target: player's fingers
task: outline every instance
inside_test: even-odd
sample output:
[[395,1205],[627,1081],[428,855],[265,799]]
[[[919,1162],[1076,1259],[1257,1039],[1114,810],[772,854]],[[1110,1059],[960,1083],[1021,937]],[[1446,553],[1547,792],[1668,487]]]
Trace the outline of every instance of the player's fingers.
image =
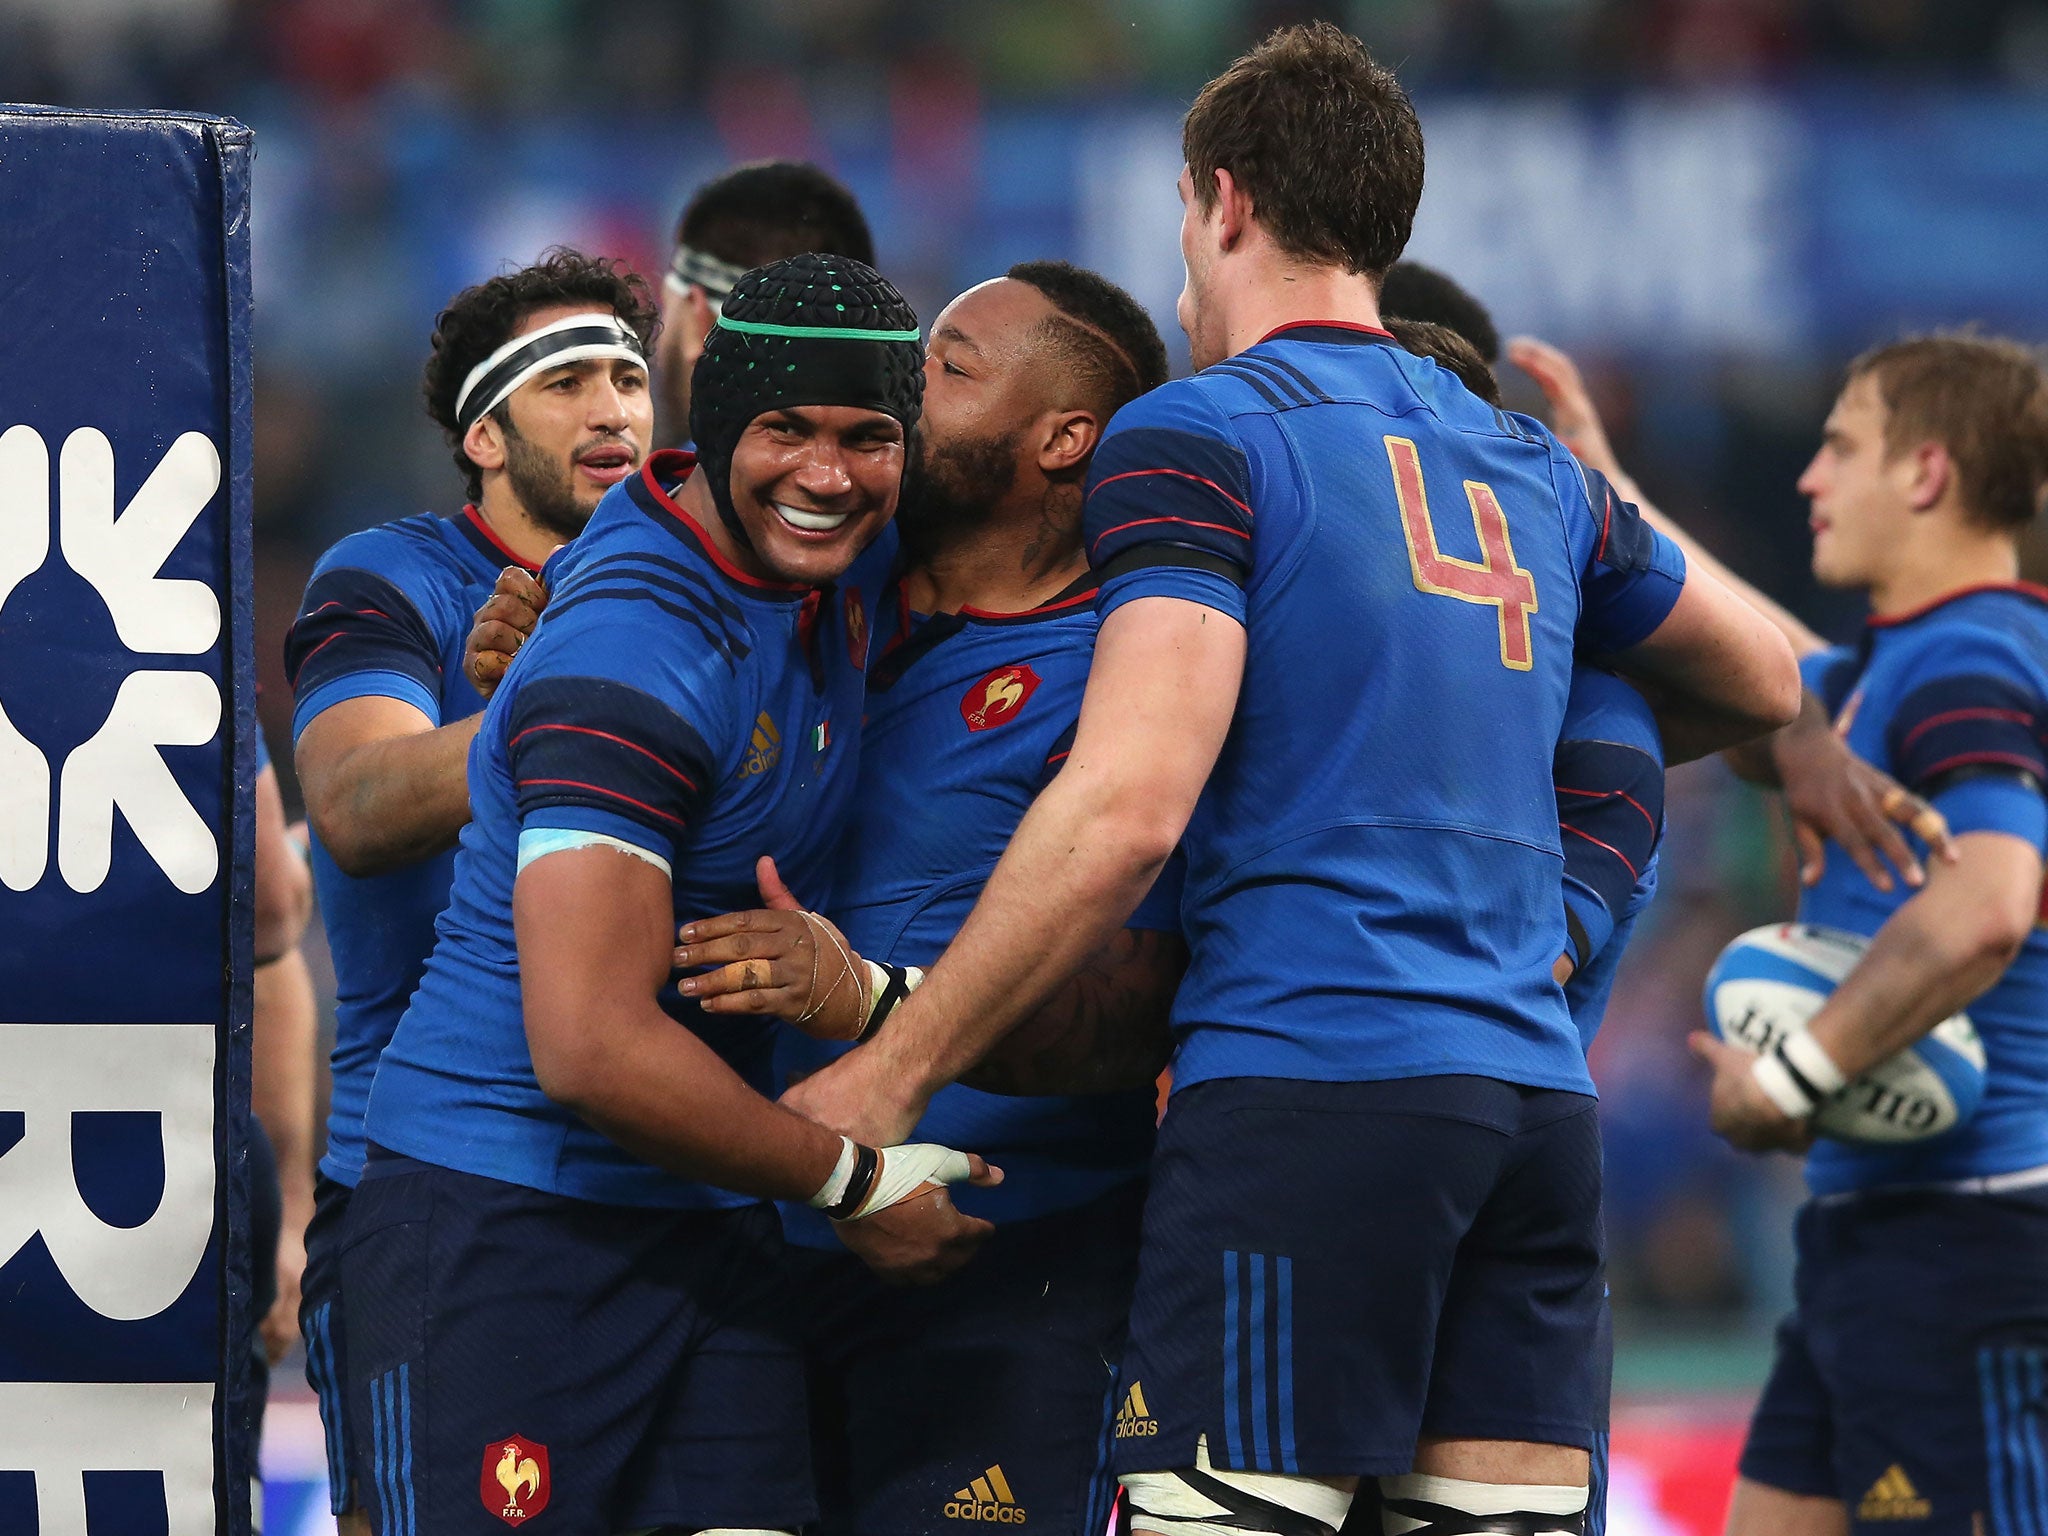
[[756,1012],[769,1001],[768,992],[787,990],[791,979],[787,970],[771,960],[749,959],[733,962],[699,974],[681,978],[676,989],[682,995],[703,1001],[714,998],[731,999],[744,995],[752,996],[757,1002]]
[[546,587],[530,572],[518,566],[508,566],[501,571],[493,589],[494,595],[502,595],[514,598],[525,603],[537,612],[544,607],[548,599]]
[[696,969],[752,959],[778,959],[807,951],[810,942],[807,935],[798,931],[743,932],[709,940],[700,940],[678,945],[674,951],[673,962],[678,969]]
[[1747,1054],[1706,1032],[1696,1030],[1688,1034],[1687,1044],[1692,1053],[1717,1070],[1732,1056],[1741,1056]]
[[801,911],[803,907],[781,878],[773,857],[764,854],[756,863],[757,884],[765,908],[783,911]]
[[1877,889],[1889,893],[1893,887],[1892,871],[1879,856],[1879,849],[1884,848],[1889,857],[1889,842],[1897,840],[1893,830],[1872,801],[1860,795],[1852,798],[1846,812],[1832,829],[1836,841]]
[[1878,794],[1876,805],[1877,821],[1872,833],[1878,847],[1909,885],[1917,887],[1924,883],[1925,871],[1904,836],[1900,826],[1910,825],[1917,813],[1917,806],[1924,804],[1898,784],[1887,784]]
[[1817,830],[1803,820],[1794,820],[1793,832],[1799,863],[1799,876],[1802,886],[1811,886],[1821,877],[1825,866],[1825,840]]
[[988,1163],[980,1154],[968,1153],[968,1158],[970,1171],[966,1182],[979,1187],[990,1187],[1002,1183],[1004,1176],[999,1166]]
[[492,654],[508,660],[520,649],[526,638],[526,634],[501,619],[480,619],[473,628],[467,643],[469,651],[477,655]]
[[1950,827],[1942,813],[1934,806],[1920,797],[1908,794],[1908,798],[1912,803],[1910,814],[1905,818],[1912,831],[1928,846],[1931,855],[1951,864],[1958,862],[1959,856]]
[[[690,944],[721,938],[734,934],[764,931],[781,931],[789,928],[789,919],[779,913],[761,909],[749,909],[690,921],[679,930],[679,943]],[[796,926],[796,931],[803,931],[800,921]]]

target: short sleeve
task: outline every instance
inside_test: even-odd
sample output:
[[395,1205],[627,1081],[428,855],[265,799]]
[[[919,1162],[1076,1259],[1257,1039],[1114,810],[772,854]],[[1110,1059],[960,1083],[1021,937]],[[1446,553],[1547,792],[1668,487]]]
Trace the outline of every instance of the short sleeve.
[[2000,642],[1968,633],[1945,639],[1913,670],[1887,722],[1885,745],[1891,772],[1909,789],[1930,799],[1951,784],[1967,778],[1994,777],[2018,781],[2038,796],[2048,782],[2048,706],[2031,671]]
[[308,587],[301,610],[286,637],[286,674],[295,695],[293,734],[295,739],[317,714],[347,699],[364,696],[388,696],[413,705],[439,726],[443,647],[418,605],[390,576],[353,565],[318,570]]
[[1662,830],[1664,810],[1664,772],[1660,761],[1640,747],[1602,740],[1561,740],[1554,761],[1554,778],[1564,867],[1565,901],[1576,966],[1582,969],[1599,953],[1629,909],[1631,895],[1650,868]]
[[1676,544],[1648,524],[1636,507],[1620,498],[1603,475],[1573,462],[1558,478],[1568,506],[1590,519],[1591,551],[1581,573],[1582,605],[1578,634],[1581,649],[1599,653],[1622,652],[1644,641],[1657,629],[1675,606],[1686,577],[1686,560]]
[[1153,392],[1119,411],[1093,458],[1085,490],[1084,531],[1089,559],[1100,581],[1098,606],[1103,615],[1140,596],[1173,596],[1215,607],[1243,622],[1243,592],[1252,571],[1252,498],[1249,462],[1227,419],[1192,381],[1182,381]]
[[626,683],[602,677],[548,675],[523,685],[513,700],[507,725],[507,753],[522,828],[590,831],[621,837],[674,863],[682,838],[705,804],[718,769],[712,751],[698,730],[671,706]]

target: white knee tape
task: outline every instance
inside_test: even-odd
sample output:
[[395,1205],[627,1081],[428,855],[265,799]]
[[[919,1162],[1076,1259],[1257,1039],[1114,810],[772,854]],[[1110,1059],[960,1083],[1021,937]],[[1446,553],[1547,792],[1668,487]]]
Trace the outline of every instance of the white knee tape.
[[1120,1479],[1130,1501],[1132,1530],[1162,1536],[1244,1536],[1245,1531],[1285,1531],[1301,1536],[1332,1536],[1343,1525],[1353,1494],[1314,1477],[1226,1470],[1211,1466],[1204,1436],[1197,1444],[1196,1467],[1190,1471],[1127,1474]]
[[1589,1493],[1587,1486],[1495,1484],[1412,1473],[1379,1479],[1385,1536],[1470,1536],[1474,1533],[1512,1531],[1513,1536],[1582,1536]]

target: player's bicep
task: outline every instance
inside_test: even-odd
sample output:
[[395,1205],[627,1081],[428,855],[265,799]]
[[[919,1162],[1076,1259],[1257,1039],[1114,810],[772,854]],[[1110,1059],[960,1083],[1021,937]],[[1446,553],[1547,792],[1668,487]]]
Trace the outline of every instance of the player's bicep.
[[1072,753],[1063,774],[1101,777],[1137,804],[1153,806],[1183,826],[1220,752],[1235,710],[1246,658],[1243,626],[1204,604],[1168,597],[1145,597],[1115,609],[1102,623]]
[[559,1100],[578,1101],[601,1072],[607,1023],[648,1006],[668,977],[672,946],[672,897],[667,873],[644,859],[610,847],[586,844],[523,864],[513,886],[513,915],[519,959],[523,1016],[535,1072],[543,1090]]
[[1599,740],[1561,741],[1553,763],[1561,846],[1564,857],[1564,899],[1573,965],[1582,970],[1601,951],[1627,912],[1633,893],[1646,874],[1662,831],[1664,782],[1662,765],[1641,748]]

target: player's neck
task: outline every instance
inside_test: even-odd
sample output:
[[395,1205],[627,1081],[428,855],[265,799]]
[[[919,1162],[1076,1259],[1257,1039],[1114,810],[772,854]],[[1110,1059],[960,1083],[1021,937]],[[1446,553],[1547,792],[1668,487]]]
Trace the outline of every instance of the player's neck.
[[1959,521],[1927,525],[1880,581],[1873,583],[1869,593],[1873,616],[1884,617],[1913,612],[1957,591],[1985,585],[2011,583],[2019,578],[2018,546],[2008,534]]
[[988,519],[962,535],[922,552],[904,574],[904,592],[916,612],[949,613],[968,607],[999,613],[1022,612],[1040,605],[1073,583],[1087,568],[1080,538],[1081,499],[1078,485],[1048,485],[1040,482],[1032,491],[1007,497]]
[[476,504],[477,514],[500,543],[520,561],[536,569],[543,565],[550,554],[566,541],[557,533],[541,526],[529,517],[502,473],[486,476],[481,497]]
[[1326,320],[1382,328],[1377,286],[1370,278],[1331,266],[1306,264],[1275,254],[1264,253],[1227,276],[1219,273],[1227,357],[1247,349],[1286,325]]

